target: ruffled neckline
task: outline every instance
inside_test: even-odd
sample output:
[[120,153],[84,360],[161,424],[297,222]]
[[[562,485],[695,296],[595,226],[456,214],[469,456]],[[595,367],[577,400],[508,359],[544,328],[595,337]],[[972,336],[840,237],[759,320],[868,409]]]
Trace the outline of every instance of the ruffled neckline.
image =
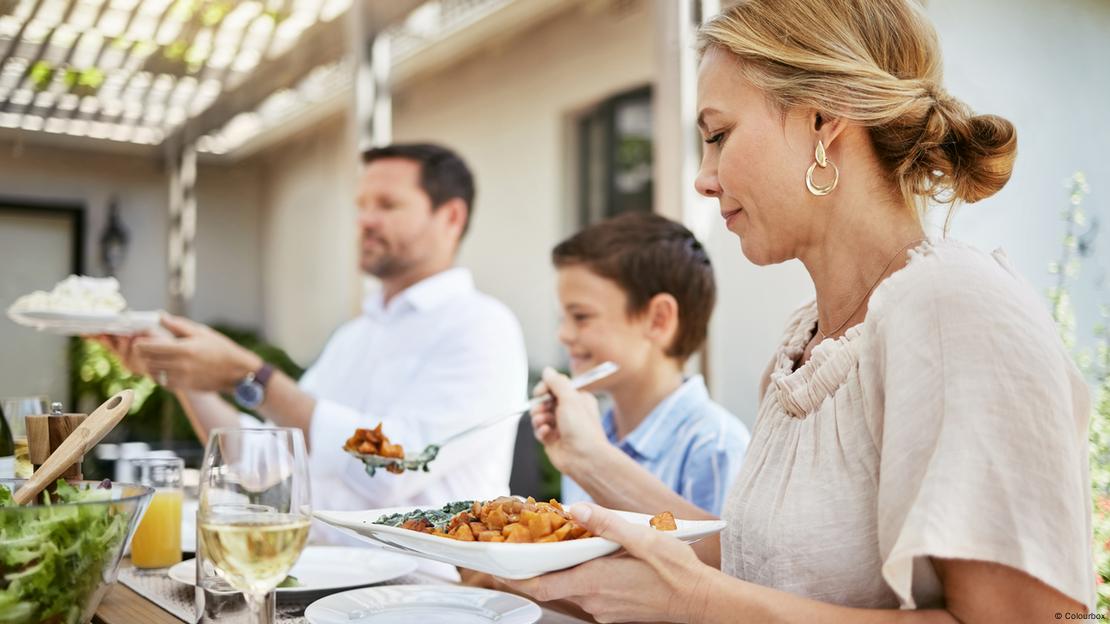
[[786,331],[785,338],[778,351],[769,381],[776,390],[777,400],[786,413],[795,418],[804,418],[815,411],[845,383],[858,362],[858,342],[867,334],[875,313],[882,307],[885,293],[906,279],[907,271],[935,249],[935,243],[926,241],[909,251],[906,265],[883,280],[871,295],[866,316],[862,322],[850,328],[840,337],[825,339],[813,348],[810,359],[795,370],[793,365],[802,355],[813,334],[818,318],[816,300],[812,300],[800,308]]

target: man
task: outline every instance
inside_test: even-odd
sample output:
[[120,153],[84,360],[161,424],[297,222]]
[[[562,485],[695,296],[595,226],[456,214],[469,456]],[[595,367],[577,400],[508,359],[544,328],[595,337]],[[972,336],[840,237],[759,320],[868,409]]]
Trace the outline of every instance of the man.
[[[212,427],[238,425],[244,417],[216,393],[232,393],[241,407],[255,409],[275,425],[302,428],[309,445],[314,505],[319,509],[359,509],[406,505],[437,506],[456,499],[485,499],[507,494],[516,427],[513,420],[474,434],[445,447],[427,472],[367,475],[362,464],[341,449],[357,427],[370,428],[382,421],[384,433],[410,451],[417,451],[456,432],[521,407],[527,394],[527,365],[520,323],[504,305],[475,289],[469,271],[452,265],[473,213],[474,185],[471,173],[459,156],[444,148],[426,144],[399,144],[367,151],[357,199],[361,270],[379,278],[382,287],[364,300],[362,315],[340,327],[298,384],[214,330],[180,317],[164,316],[163,324],[174,336],[174,340],[152,337],[108,341],[127,362],[176,392],[202,442]],[[324,530],[318,537],[332,542],[338,533]]]

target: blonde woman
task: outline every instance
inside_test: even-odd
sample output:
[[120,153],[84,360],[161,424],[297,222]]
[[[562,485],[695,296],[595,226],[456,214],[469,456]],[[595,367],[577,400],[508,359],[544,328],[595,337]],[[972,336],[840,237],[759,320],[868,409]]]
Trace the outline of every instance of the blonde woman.
[[[921,10],[912,0],[745,0],[703,26],[698,86],[699,126],[707,143],[696,189],[718,200],[726,227],[740,238],[744,255],[759,266],[798,258],[812,277],[817,297],[794,314],[763,378],[759,416],[745,462],[723,508],[728,527],[718,543],[689,547],[650,528],[628,524],[597,506],[577,506],[574,513],[594,532],[618,542],[632,555],[597,560],[567,571],[511,585],[542,600],[571,599],[603,622],[638,620],[705,622],[1043,622],[1079,618],[1094,602],[1086,445],[1088,399],[1085,385],[1062,347],[1041,298],[999,252],[988,254],[951,240],[927,241],[917,209],[928,199],[971,203],[993,195],[1008,181],[1016,154],[1015,128],[1001,117],[974,114],[943,89],[937,36]],[[558,405],[533,417],[538,436],[582,462],[599,462],[595,403],[549,372],[544,383],[557,395]],[[638,508],[664,508],[673,502],[649,478],[624,464],[599,467],[623,491],[636,492]]]

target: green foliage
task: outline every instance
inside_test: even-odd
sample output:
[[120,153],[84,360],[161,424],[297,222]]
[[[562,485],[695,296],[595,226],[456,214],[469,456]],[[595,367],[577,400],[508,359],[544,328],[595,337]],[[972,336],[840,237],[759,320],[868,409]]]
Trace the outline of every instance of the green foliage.
[[[561,480],[562,474],[552,463],[546,453],[542,443],[535,441],[536,446],[540,473],[539,492],[531,493],[537,500],[561,500]],[[528,393],[541,381],[541,370],[529,370]],[[530,418],[529,414],[524,418]]]
[[[150,378],[134,374],[123,366],[113,353],[95,341],[74,338],[70,345],[71,384],[78,409],[87,412],[123,389],[133,389],[135,397],[129,414],[111,435],[110,441],[146,441],[157,447],[171,445],[178,449],[191,447],[199,454],[200,444],[183,410],[172,393],[160,387]],[[282,349],[263,340],[256,333],[248,329],[217,325],[213,328],[255,353],[294,379],[298,379],[304,372]]]
[[234,3],[229,0],[210,2],[204,9],[202,13],[201,20],[202,24],[207,27],[213,27],[218,26],[226,16],[234,7]]
[[1094,383],[1089,428],[1089,457],[1092,492],[1093,554],[1097,586],[1097,612],[1104,613],[1110,610],[1110,334],[1107,330],[1110,309],[1103,305],[1099,311],[1102,320],[1095,327],[1095,343],[1092,349],[1076,349],[1076,313],[1073,308],[1068,289],[1081,267],[1081,259],[1077,252],[1077,229],[1087,223],[1081,202],[1090,191],[1083,173],[1075,173],[1068,182],[1069,201],[1061,216],[1065,221],[1065,234],[1063,238],[1061,259],[1050,264],[1049,272],[1057,276],[1057,282],[1048,292],[1054,318],[1064,344],[1073,355],[1079,367]]
[[281,348],[265,341],[254,330],[228,325],[216,324],[211,327],[225,335],[238,344],[252,351],[279,370],[295,380],[300,378],[305,370],[292,360],[288,354]]
[[95,94],[103,83],[105,78],[103,71],[96,68],[90,68],[82,70],[71,67],[65,69],[63,81],[70,93],[72,93],[83,96]]
[[44,60],[40,60],[33,64],[29,70],[28,74],[32,85],[36,91],[44,91],[49,88],[54,79],[56,72],[56,68],[50,63]]
[[536,497],[539,500],[550,500],[552,499],[561,500],[561,480],[562,474],[553,465],[547,455],[541,443],[536,442],[539,448],[540,472],[540,491]]

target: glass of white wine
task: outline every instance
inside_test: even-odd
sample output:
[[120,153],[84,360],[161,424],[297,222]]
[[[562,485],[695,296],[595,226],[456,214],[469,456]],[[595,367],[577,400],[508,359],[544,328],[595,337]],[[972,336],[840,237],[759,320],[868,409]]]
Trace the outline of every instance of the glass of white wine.
[[198,517],[198,532],[207,560],[211,562],[219,576],[244,595],[254,624],[270,624],[274,615],[265,609],[267,595],[285,578],[300,555],[307,540],[311,517],[307,454],[302,430],[294,428],[220,429],[211,432],[201,470]]
[[48,398],[44,396],[29,396],[25,397],[13,397],[0,399],[0,408],[9,421],[15,447],[15,477],[21,479],[29,478],[32,474],[33,470],[29,457],[25,419],[29,415],[35,415],[48,414]]

